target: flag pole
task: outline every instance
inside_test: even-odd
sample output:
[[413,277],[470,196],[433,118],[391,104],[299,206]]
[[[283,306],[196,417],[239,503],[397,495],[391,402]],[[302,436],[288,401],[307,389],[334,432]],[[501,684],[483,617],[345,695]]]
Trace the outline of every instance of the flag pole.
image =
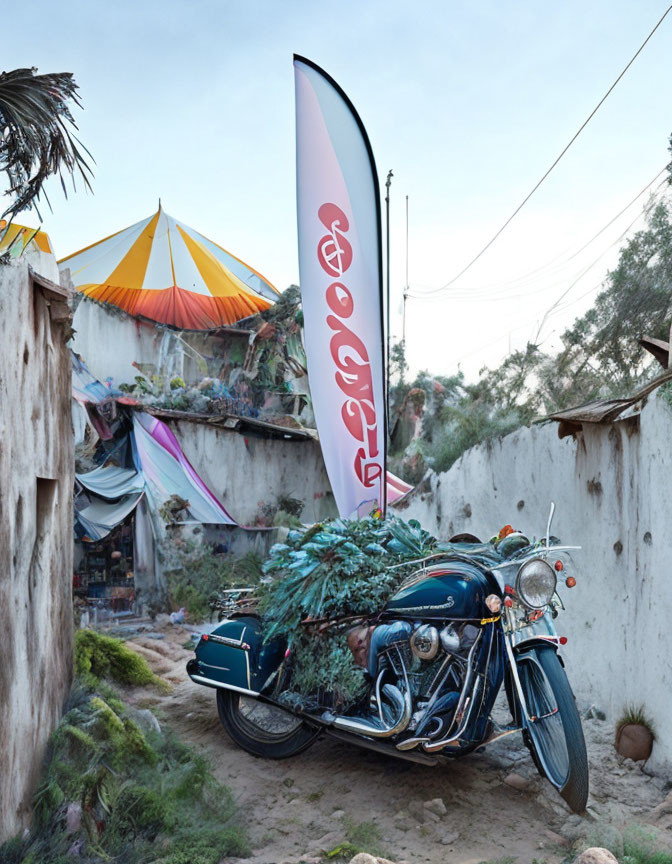
[[[385,199],[386,207],[386,353],[385,386],[385,408],[386,428],[385,437],[387,446],[390,430],[390,188],[393,175],[393,171],[389,169],[386,180],[386,195]],[[383,480],[383,504],[382,509],[383,515],[387,516],[387,460],[385,457],[383,468],[384,473]]]
[[406,277],[403,295],[402,326],[402,345],[405,352],[406,319],[406,304],[409,290],[408,269],[408,249],[409,227],[409,197],[407,194],[405,199],[406,207]]
[[386,195],[385,199],[386,207],[386,380],[386,406],[388,418],[389,418],[390,365],[390,188],[393,175],[393,171],[389,169],[385,185],[386,187]]

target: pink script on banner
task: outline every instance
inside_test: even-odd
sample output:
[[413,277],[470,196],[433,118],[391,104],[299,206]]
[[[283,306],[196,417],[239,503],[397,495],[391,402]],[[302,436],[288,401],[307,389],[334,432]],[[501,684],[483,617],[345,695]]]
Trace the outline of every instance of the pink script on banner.
[[330,341],[330,353],[336,367],[335,381],[347,398],[341,407],[341,415],[345,428],[352,437],[363,445],[356,452],[354,467],[357,477],[364,487],[373,489],[383,472],[379,458],[377,420],[370,360],[365,344],[347,325],[344,320],[353,315],[354,300],[346,284],[341,280],[353,261],[353,249],[346,236],[350,226],[345,213],[334,203],[323,203],[318,210],[318,218],[329,232],[319,240],[317,252],[318,260],[325,273],[333,280],[326,289],[325,296],[328,308],[333,314],[326,318],[327,325],[334,333]]

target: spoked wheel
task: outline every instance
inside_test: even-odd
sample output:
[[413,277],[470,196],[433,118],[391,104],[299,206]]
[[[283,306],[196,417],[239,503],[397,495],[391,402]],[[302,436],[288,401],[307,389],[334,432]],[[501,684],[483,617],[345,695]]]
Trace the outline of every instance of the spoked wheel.
[[585,810],[588,796],[588,767],[585,743],[581,723],[569,682],[553,646],[538,646],[527,651],[517,659],[518,673],[531,721],[524,731],[524,736],[539,772],[553,784],[574,811],[580,813]]
[[217,694],[217,702],[220,721],[233,741],[252,755],[268,758],[280,759],[296,755],[311,745],[320,733],[300,719],[286,711],[226,689],[218,689]]

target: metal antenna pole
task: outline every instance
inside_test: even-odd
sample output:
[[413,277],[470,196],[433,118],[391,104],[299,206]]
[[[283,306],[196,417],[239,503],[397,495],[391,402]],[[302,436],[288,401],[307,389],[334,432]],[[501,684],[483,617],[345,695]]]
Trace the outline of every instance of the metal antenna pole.
[[389,418],[390,365],[390,188],[393,175],[393,171],[389,169],[385,185],[386,187],[386,195],[385,199],[386,207],[386,392],[387,414]]
[[[385,199],[386,207],[386,348],[385,391],[385,431],[384,438],[386,455],[388,446],[390,430],[390,424],[389,420],[390,414],[389,394],[390,390],[390,238],[390,189],[393,172],[390,168],[386,180],[386,195]],[[387,516],[387,458],[385,458],[383,467],[384,473],[382,480],[382,514]]]
[[406,194],[406,275],[405,286],[403,294],[402,321],[402,344],[405,350],[406,321],[406,305],[409,288],[408,268],[409,268],[408,258],[409,220],[409,196]]

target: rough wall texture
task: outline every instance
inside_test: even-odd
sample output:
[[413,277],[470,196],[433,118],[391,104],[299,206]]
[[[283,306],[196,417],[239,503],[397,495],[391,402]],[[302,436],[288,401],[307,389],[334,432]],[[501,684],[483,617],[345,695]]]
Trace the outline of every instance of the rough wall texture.
[[71,345],[72,349],[83,358],[92,374],[104,382],[110,376],[116,386],[122,383],[132,383],[139,373],[132,362],[158,364],[164,334],[151,324],[131,317],[119,311],[109,311],[99,304],[82,297],[78,303],[73,319],[74,336]]
[[277,504],[279,496],[287,496],[303,499],[306,503],[300,519],[309,523],[337,515],[319,444],[313,441],[276,440],[244,436],[236,432],[191,422],[179,421],[167,421],[181,445],[185,454],[205,482],[239,524],[252,526],[261,504]]
[[672,664],[669,611],[672,607],[672,579],[670,525],[672,514],[672,410],[661,395],[651,398],[640,415],[606,426],[586,425],[580,438],[559,440],[555,423],[518,430],[505,438],[471,449],[444,474],[430,476],[430,491],[415,496],[400,515],[418,518],[425,527],[443,538],[465,530],[487,539],[507,522],[535,537],[544,536],[551,500],[557,505],[552,532],[566,542],[584,547],[573,556],[578,586],[561,591],[568,608],[557,620],[558,632],[569,640],[564,652],[570,679],[580,701],[598,704],[616,721],[626,703],[643,704],[654,721],[657,739],[652,760],[660,765],[672,762]]
[[71,680],[73,627],[71,596],[72,574],[72,492],[73,488],[70,361],[62,333],[63,319],[69,313],[64,302],[32,282],[26,264],[0,266],[0,565],[0,840],[20,831],[30,819],[32,794],[39,780],[47,739],[58,721]]

